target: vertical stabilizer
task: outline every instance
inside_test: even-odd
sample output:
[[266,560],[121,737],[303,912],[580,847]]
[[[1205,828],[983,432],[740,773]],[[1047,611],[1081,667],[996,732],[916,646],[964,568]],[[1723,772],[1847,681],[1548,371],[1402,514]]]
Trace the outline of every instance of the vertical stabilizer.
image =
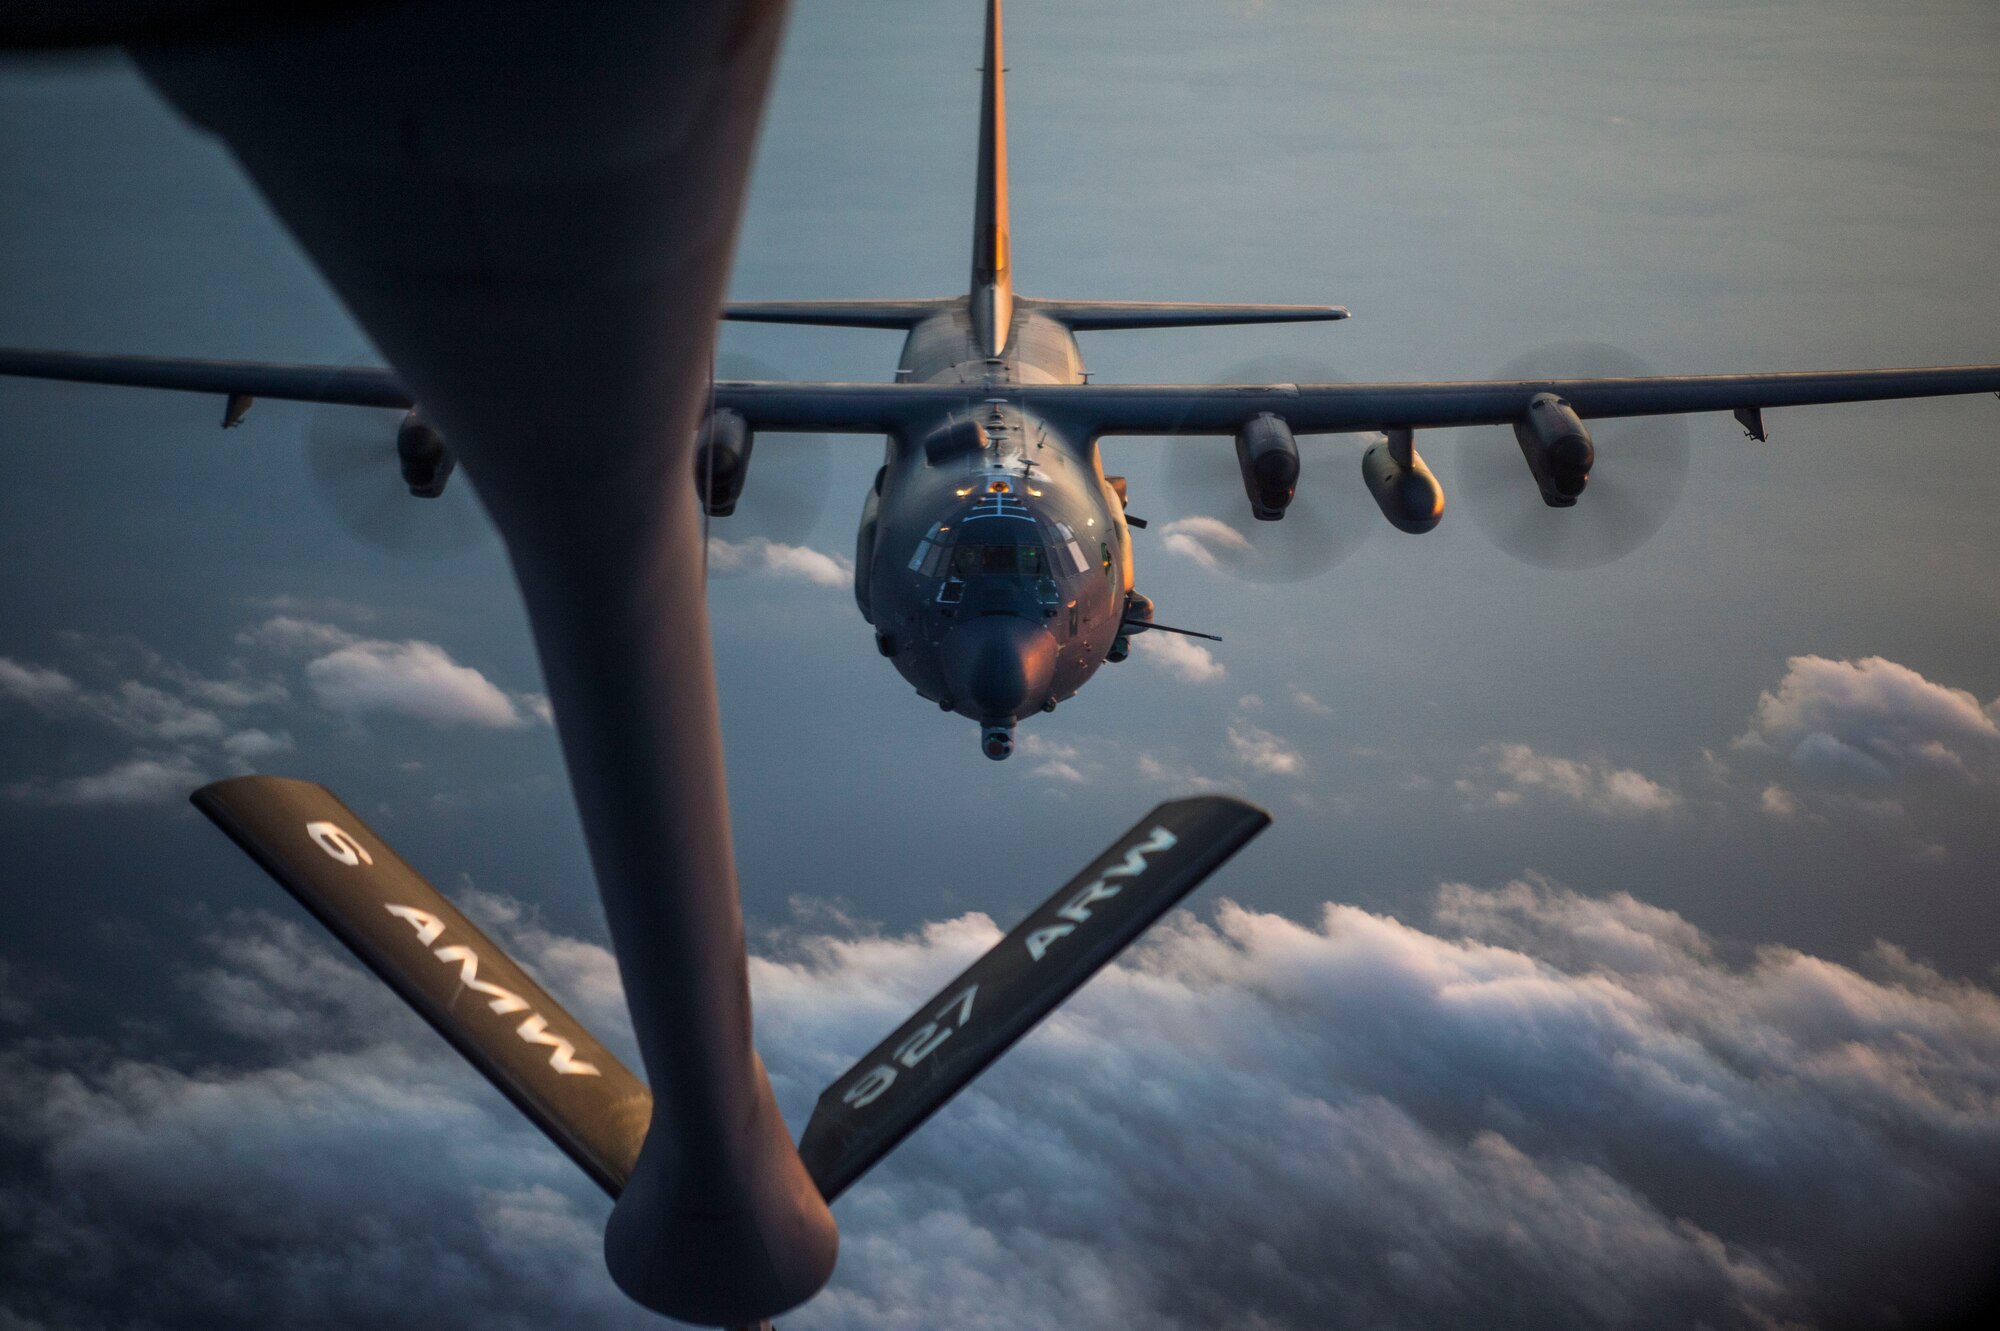
[[999,355],[1006,345],[1013,314],[1008,208],[1006,128],[1001,0],[989,0],[985,41],[973,259],[970,291],[974,331],[987,355]]

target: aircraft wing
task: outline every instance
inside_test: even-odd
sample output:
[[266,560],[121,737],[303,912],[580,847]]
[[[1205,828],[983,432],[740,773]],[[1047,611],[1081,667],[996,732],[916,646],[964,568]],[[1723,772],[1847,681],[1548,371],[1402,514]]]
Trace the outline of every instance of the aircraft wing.
[[1282,417],[1297,434],[1498,425],[1520,420],[1533,396],[1547,392],[1563,397],[1585,419],[1730,411],[1993,392],[2000,393],[2000,365],[1671,377],[1300,385],[1017,385],[722,382],[716,385],[715,405],[740,412],[752,429],[879,433],[905,432],[992,398],[1012,401],[1083,439],[1106,435],[1230,434],[1263,412]]
[[1228,434],[1264,411],[1282,417],[1296,433],[1336,433],[1507,424],[1522,418],[1531,397],[1549,392],[1565,399],[1585,419],[1728,411],[1991,392],[2000,393],[2000,364],[1947,367],[1675,377],[1305,385],[1222,385],[1197,387],[1098,385],[1032,386],[1022,394],[1038,414],[1094,434]]
[[0,347],[0,375],[322,403],[405,408],[413,405],[413,397],[393,371],[373,368],[97,354]]
[[[1669,377],[1302,385],[1002,385],[717,381],[714,405],[739,412],[754,431],[895,434],[917,430],[993,397],[1014,401],[1086,438],[1104,435],[1230,434],[1262,412],[1283,417],[1297,435],[1508,424],[1522,417],[1529,399],[1545,391],[1564,398],[1585,419],[1729,411],[2000,392],[2000,365]],[[374,407],[410,407],[415,397],[389,369],[118,355],[0,348],[0,375]]]

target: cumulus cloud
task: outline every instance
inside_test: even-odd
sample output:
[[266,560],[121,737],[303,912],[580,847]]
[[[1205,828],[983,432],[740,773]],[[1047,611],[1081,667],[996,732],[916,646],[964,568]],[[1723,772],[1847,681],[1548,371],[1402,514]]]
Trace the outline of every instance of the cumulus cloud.
[[740,542],[731,542],[712,535],[707,543],[710,572],[725,576],[758,573],[834,588],[850,585],[854,574],[852,560],[806,547],[774,542],[762,537],[752,537]]
[[222,719],[213,711],[194,705],[159,688],[136,681],[125,681],[111,692],[92,698],[92,705],[110,723],[138,738],[157,741],[174,741],[218,738],[225,729]]
[[[221,735],[225,724],[215,712],[180,695],[139,679],[126,679],[102,688],[86,688],[60,669],[25,665],[0,657],[0,697],[22,704],[50,719],[83,719],[106,725],[134,738],[158,742],[209,739]],[[217,681],[199,681],[208,686]]]
[[1312,715],[1323,717],[1331,716],[1334,712],[1332,708],[1297,686],[1292,686],[1290,693],[1291,699],[1295,707]]
[[1912,772],[1970,779],[2000,762],[2000,725],[1996,725],[1993,707],[1983,707],[1972,693],[1930,681],[1915,670],[1878,656],[1851,662],[1804,654],[1790,658],[1778,689],[1761,694],[1750,728],[1735,741],[1738,749],[1768,749],[1785,755],[1800,768],[1849,773],[1880,779]]
[[335,716],[401,715],[440,724],[509,729],[551,719],[548,699],[537,693],[505,693],[475,669],[459,664],[434,642],[369,638],[294,614],[276,614],[235,634],[235,645],[246,653],[214,675],[188,668],[132,638],[58,634],[70,670],[0,658],[0,714],[59,728],[66,744],[83,750],[68,761],[83,774],[35,773],[3,781],[0,793],[24,802],[70,805],[136,805],[176,800],[212,772],[253,770],[260,761],[295,747],[292,732],[276,723],[312,724],[316,718],[293,706],[293,690],[272,670],[299,671],[313,700],[326,710],[316,719],[323,728]]
[[1020,735],[1017,748],[1021,755],[1028,758],[1073,761],[1081,757],[1081,751],[1077,745],[1061,740],[1054,739],[1039,731],[1030,730]]
[[241,709],[282,704],[290,699],[290,693],[283,683],[274,679],[255,679],[241,676],[221,679],[208,679],[189,674],[182,676],[180,681],[185,692],[193,699],[224,709]]
[[321,655],[358,641],[356,635],[335,625],[288,614],[269,616],[258,624],[239,631],[235,638],[239,645],[289,655]]
[[1018,740],[1017,755],[1027,775],[1060,785],[1080,785],[1095,781],[1111,787],[1129,783],[1131,774],[1146,783],[1184,791],[1218,789],[1223,783],[1200,772],[1176,756],[1162,756],[1146,749],[1136,752],[1119,738],[1093,737],[1080,744],[1051,739],[1042,731],[1025,731]]
[[239,645],[287,656],[306,657],[304,676],[315,701],[327,709],[347,716],[396,715],[444,726],[462,725],[489,728],[517,728],[532,718],[548,724],[553,718],[546,696],[536,693],[506,693],[475,668],[459,664],[438,644],[418,639],[390,640],[360,636],[338,626],[288,614],[274,615],[236,635]]
[[1783,819],[1793,818],[1802,812],[1803,805],[1794,794],[1779,784],[1773,783],[1766,786],[1760,795],[1759,806],[1762,812],[1770,816]]
[[67,702],[79,694],[79,687],[74,680],[59,670],[25,665],[5,657],[0,657],[0,696],[28,704],[41,710]]
[[0,1055],[0,1138],[33,1169],[0,1187],[0,1323],[17,1317],[30,1326],[531,1326],[644,1324],[603,1277],[598,1248],[605,1202],[496,1095],[371,979],[290,927],[254,917],[236,920],[196,984],[217,1023],[252,1051],[239,1066],[178,1067],[168,1062],[75,1052],[63,1063],[28,1045]]
[[1247,538],[1223,521],[1212,517],[1196,515],[1169,522],[1160,528],[1161,543],[1165,549],[1192,560],[1206,569],[1217,571],[1239,566],[1254,559],[1256,553]]
[[330,710],[353,716],[388,714],[409,717],[441,726],[466,725],[495,728],[518,727],[526,722],[513,701],[476,669],[458,664],[438,645],[416,640],[397,642],[367,640],[352,642],[306,664],[305,675],[316,701]]
[[186,754],[162,756],[136,756],[99,773],[56,780],[38,777],[12,784],[6,789],[11,797],[25,802],[64,806],[127,806],[178,802],[209,778]]
[[1261,775],[1296,776],[1305,772],[1304,758],[1281,737],[1267,730],[1239,721],[1230,725],[1227,732],[1230,753],[1238,765]]
[[1203,683],[1219,680],[1226,676],[1226,667],[1215,659],[1209,649],[1196,640],[1183,635],[1156,631],[1148,631],[1131,636],[1131,649],[1147,664],[1165,671],[1186,682]]
[[1144,781],[1165,786],[1202,790],[1218,788],[1221,783],[1180,762],[1160,758],[1149,752],[1141,752],[1137,758],[1135,766],[1137,774]]
[[1563,800],[1600,813],[1634,815],[1667,813],[1680,806],[1680,797],[1672,790],[1632,769],[1540,754],[1527,744],[1507,743],[1482,750],[1470,770],[1456,781],[1454,787],[1477,803],[1504,807],[1521,804],[1530,795]]
[[[1860,971],[1774,947],[1735,962],[1683,918],[1621,895],[1593,900],[1538,882],[1440,889],[1428,929],[1336,904],[1306,924],[1225,904],[1210,924],[1181,913],[1090,985],[844,1199],[842,1263],[829,1290],[785,1323],[807,1329],[1094,1327],[1745,1327],[1920,1321],[1988,1272],[2000,1179],[2000,999],[1880,946]],[[248,1054],[194,1071],[102,1047],[20,1046],[0,1057],[0,1140],[19,1164],[0,1173],[0,1315],[45,1324],[652,1326],[612,1290],[597,1254],[604,1200],[375,983],[299,925],[240,915],[215,928],[189,990]],[[976,913],[897,937],[817,932],[752,965],[760,1047],[795,1127],[822,1086],[1000,935]],[[549,933],[512,902],[470,893],[469,905],[589,1021],[617,1024],[616,970],[604,948]]]
[[1084,784],[1088,779],[1084,770],[1081,750],[1076,745],[1050,739],[1038,732],[1030,731],[1020,735],[1017,745],[1018,759],[1027,762],[1028,775],[1063,784]]
[[291,750],[295,745],[289,732],[272,733],[259,729],[247,729],[232,734],[223,739],[220,746],[226,754],[240,762],[248,762]]
[[[5,783],[4,794],[15,801],[55,806],[132,806],[176,802],[206,779],[206,770],[228,752],[230,725],[217,708],[254,706],[270,698],[269,690],[243,676],[213,681],[189,671],[129,639],[97,640],[66,633],[58,638],[97,681],[86,683],[66,671],[0,658],[0,698],[27,708],[40,722],[96,740],[97,754],[84,753],[76,765],[105,763],[112,747],[129,751],[96,770],[66,776],[39,772]],[[150,677],[101,680],[107,673],[130,669]]]

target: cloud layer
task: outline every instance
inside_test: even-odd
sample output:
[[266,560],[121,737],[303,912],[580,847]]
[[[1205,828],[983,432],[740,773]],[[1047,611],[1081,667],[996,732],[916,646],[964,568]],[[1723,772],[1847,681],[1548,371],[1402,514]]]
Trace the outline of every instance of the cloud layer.
[[1736,741],[1739,748],[1767,747],[1785,754],[1799,767],[1882,779],[1912,773],[1974,779],[1979,772],[1991,773],[2000,762],[2000,724],[1995,724],[1995,707],[1983,706],[1971,693],[1932,682],[1913,669],[1878,656],[1851,662],[1806,655],[1791,657],[1778,689],[1761,694],[1750,730]]
[[751,537],[739,542],[731,542],[717,536],[708,538],[709,569],[712,575],[727,577],[761,573],[784,580],[801,581],[822,587],[839,588],[850,585],[854,575],[852,561],[808,547],[775,542],[763,537]]
[[1246,538],[1232,527],[1219,519],[1203,515],[1196,515],[1167,522],[1160,528],[1161,545],[1167,550],[1189,559],[1210,571],[1230,571],[1255,563],[1255,551]]
[[1530,799],[1554,800],[1600,813],[1624,815],[1664,814],[1678,807],[1681,799],[1673,791],[1635,770],[1599,763],[1542,754],[1524,743],[1505,743],[1482,750],[1454,786],[1477,804],[1504,807],[1520,805]]
[[[1878,948],[1864,973],[1777,948],[1737,961],[1679,917],[1621,896],[1599,901],[1524,881],[1491,891],[1441,888],[1429,930],[1336,904],[1307,925],[1225,904],[1211,925],[1180,914],[1057,1015],[841,1202],[844,1253],[832,1287],[785,1325],[802,1328],[1378,1327],[1833,1326],[1930,1315],[1983,1268],[2000,1190],[2000,999]],[[596,1249],[604,1202],[379,987],[300,926],[248,915],[218,926],[188,987],[244,1056],[191,1072],[168,1059],[24,1042],[5,1055],[0,1136],[16,1163],[0,1186],[0,1311],[35,1325],[652,1325],[609,1289]],[[752,965],[761,1047],[795,1126],[820,1087],[999,934],[972,914],[900,938],[800,930]],[[474,895],[471,906],[611,1040],[623,1042],[614,967],[601,947],[548,933],[512,903]]]
[[354,715],[386,714],[404,716],[441,726],[460,725],[506,728],[526,723],[512,700],[477,670],[458,664],[438,645],[422,641],[390,642],[369,640],[351,642],[306,664],[305,673],[316,700],[331,711]]
[[[176,801],[215,776],[254,770],[262,761],[296,747],[289,726],[390,718],[438,726],[509,731],[551,719],[547,698],[537,693],[507,692],[436,644],[420,639],[391,640],[361,636],[337,625],[280,612],[236,633],[235,646],[242,652],[220,676],[205,676],[133,639],[59,635],[67,669],[0,657],[0,717],[31,722],[96,756],[95,771],[33,771],[0,785],[8,797],[25,803],[72,806],[157,804]],[[298,706],[293,686],[300,686],[313,707]]]
[[517,728],[533,718],[546,719],[546,699],[537,693],[505,693],[478,670],[455,661],[441,645],[418,639],[394,641],[361,636],[331,624],[282,613],[238,634],[239,644],[306,659],[302,671],[315,702],[330,712],[356,718],[387,714],[445,727]]
[[1296,776],[1305,772],[1305,762],[1300,753],[1279,736],[1271,732],[1243,721],[1230,724],[1227,733],[1231,753],[1238,765],[1252,772],[1273,776]]
[[1210,650],[1199,642],[1183,635],[1157,631],[1146,631],[1130,638],[1131,649],[1139,659],[1186,682],[1205,683],[1222,679],[1226,674],[1226,667],[1215,659]]

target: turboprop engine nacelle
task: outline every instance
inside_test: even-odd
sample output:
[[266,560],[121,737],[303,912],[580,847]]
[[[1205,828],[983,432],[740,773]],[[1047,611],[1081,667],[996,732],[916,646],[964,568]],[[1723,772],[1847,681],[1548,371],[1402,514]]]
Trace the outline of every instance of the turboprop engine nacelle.
[[710,517],[726,517],[733,514],[747,477],[754,436],[743,416],[726,408],[713,413],[699,429],[694,457],[695,483],[706,512]]
[[1514,432],[1546,504],[1552,507],[1571,507],[1586,487],[1594,460],[1594,445],[1583,423],[1567,401],[1554,394],[1544,392],[1531,399],[1526,416],[1514,424]]
[[439,431],[413,409],[406,414],[398,430],[397,449],[401,475],[412,496],[433,499],[441,496],[455,467],[455,461]]
[[1270,413],[1262,413],[1239,429],[1234,440],[1243,483],[1255,518],[1267,521],[1281,520],[1295,494],[1299,473],[1299,457],[1293,433],[1286,422]]
[[1446,504],[1441,486],[1414,446],[1412,430],[1389,430],[1384,442],[1370,446],[1361,458],[1364,482],[1387,520],[1398,529],[1415,535],[1429,532],[1439,524]]

